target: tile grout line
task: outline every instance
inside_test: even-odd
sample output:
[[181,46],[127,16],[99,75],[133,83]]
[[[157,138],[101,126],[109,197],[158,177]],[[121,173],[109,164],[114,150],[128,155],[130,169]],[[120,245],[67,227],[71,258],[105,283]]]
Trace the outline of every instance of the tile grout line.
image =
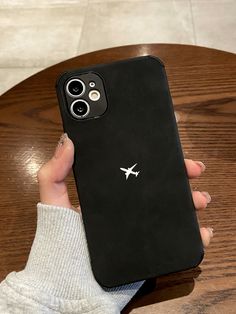
[[194,44],[197,45],[196,32],[194,20],[193,10],[192,5],[192,0],[189,0],[190,4],[190,8],[192,21],[193,32],[194,40]]
[[[78,5],[78,1],[69,1],[64,0],[57,3],[51,3],[51,1],[49,1],[45,3],[37,5],[38,4],[31,4],[25,3],[26,1],[22,2],[24,3],[7,4],[0,4],[0,8],[3,9],[47,9],[58,8],[62,8],[66,6],[76,6]],[[82,0],[81,2],[82,4],[85,3],[87,4],[89,0]]]

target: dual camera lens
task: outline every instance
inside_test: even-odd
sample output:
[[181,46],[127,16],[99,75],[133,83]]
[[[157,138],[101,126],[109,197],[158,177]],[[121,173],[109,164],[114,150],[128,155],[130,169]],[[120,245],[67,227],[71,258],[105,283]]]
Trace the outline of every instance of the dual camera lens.
[[[73,101],[70,107],[70,111],[73,117],[78,118],[85,118],[89,113],[90,109],[89,105],[85,100],[81,99],[76,99],[78,100]],[[66,90],[69,96],[78,98],[78,97],[82,96],[85,92],[85,86],[84,82],[79,79],[72,79],[67,83],[66,88]]]
[[81,100],[75,100],[71,105],[70,110],[73,117],[78,118],[84,118],[89,114],[90,108],[88,103],[84,100],[80,99]]
[[66,88],[66,90],[69,95],[73,97],[78,97],[83,95],[85,91],[85,86],[84,82],[78,79],[72,79],[67,83]]

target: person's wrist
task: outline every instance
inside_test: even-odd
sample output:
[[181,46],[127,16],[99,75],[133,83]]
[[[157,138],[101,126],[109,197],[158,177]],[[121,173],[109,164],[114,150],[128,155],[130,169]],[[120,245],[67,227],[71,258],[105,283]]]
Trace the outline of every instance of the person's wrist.
[[101,288],[95,280],[92,274],[89,259],[81,214],[67,208],[39,203],[38,206],[38,217],[36,235],[31,250],[29,258],[24,271],[25,278],[32,282],[41,290],[53,295],[63,298],[76,299],[80,297],[88,297],[92,295],[101,294]]
[[139,282],[109,289],[100,286],[94,277],[92,272],[81,213],[78,213],[69,208],[60,207],[46,204],[38,203],[38,221],[36,235],[27,264],[23,272],[17,274],[25,283],[46,293],[52,295],[65,299],[77,299],[82,298],[89,299],[97,297],[101,298],[101,302],[113,303],[120,311],[126,305],[141,286],[143,282]]

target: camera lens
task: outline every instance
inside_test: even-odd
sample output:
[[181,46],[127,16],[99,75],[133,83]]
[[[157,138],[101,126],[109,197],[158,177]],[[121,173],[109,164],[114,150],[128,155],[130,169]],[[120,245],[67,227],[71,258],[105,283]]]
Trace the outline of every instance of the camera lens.
[[85,91],[85,85],[81,80],[77,79],[72,79],[67,83],[66,88],[66,90],[69,95],[73,97],[78,97],[82,95]]
[[89,113],[90,109],[89,105],[86,101],[79,99],[81,100],[75,100],[71,105],[70,110],[73,117],[80,119],[86,117]]

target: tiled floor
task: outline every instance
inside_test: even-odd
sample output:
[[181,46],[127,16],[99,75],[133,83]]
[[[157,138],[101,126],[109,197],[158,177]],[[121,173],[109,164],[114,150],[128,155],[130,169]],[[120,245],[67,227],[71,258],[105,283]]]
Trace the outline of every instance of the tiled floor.
[[236,0],[158,0],[154,1],[148,0],[141,1],[137,0],[56,0],[0,0],[0,94],[34,73],[48,66],[82,53],[108,47],[138,43],[163,42],[193,44],[236,52]]

